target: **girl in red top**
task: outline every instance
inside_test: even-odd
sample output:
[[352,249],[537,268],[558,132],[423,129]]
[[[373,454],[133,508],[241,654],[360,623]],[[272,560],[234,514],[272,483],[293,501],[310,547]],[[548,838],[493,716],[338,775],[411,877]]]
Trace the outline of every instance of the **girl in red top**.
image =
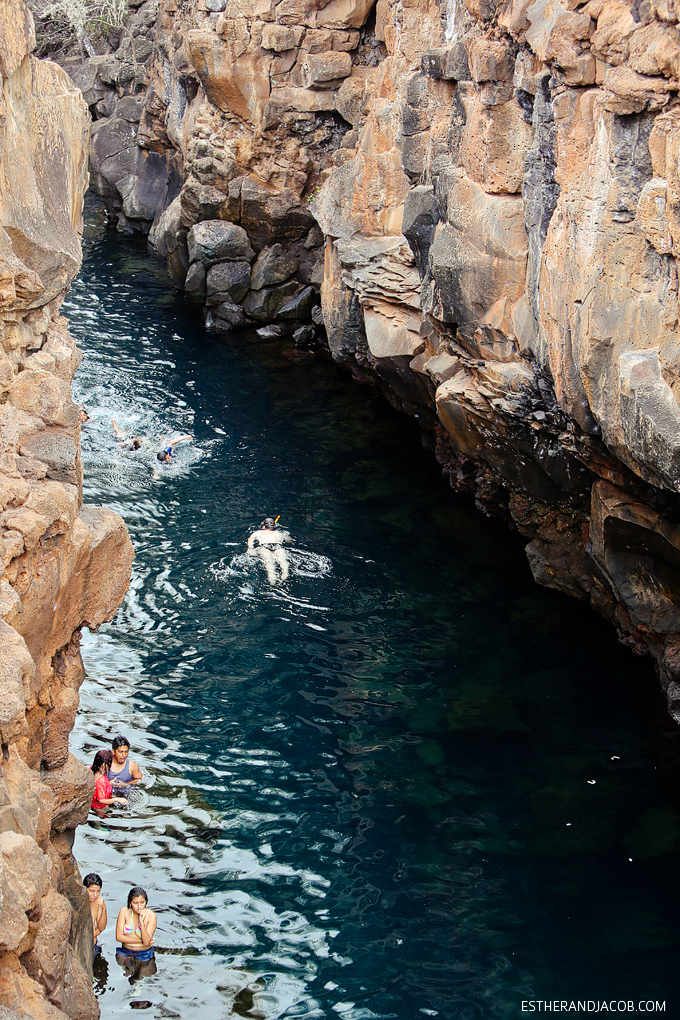
[[95,790],[91,806],[93,810],[98,811],[103,810],[112,804],[127,806],[127,799],[120,797],[114,797],[111,783],[106,774],[112,763],[112,751],[105,749],[96,753],[91,769],[95,776]]

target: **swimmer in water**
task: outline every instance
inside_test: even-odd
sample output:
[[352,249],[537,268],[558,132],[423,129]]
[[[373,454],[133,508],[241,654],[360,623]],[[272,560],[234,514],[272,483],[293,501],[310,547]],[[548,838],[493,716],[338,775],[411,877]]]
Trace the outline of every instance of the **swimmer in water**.
[[[252,533],[248,540],[248,555],[258,555],[266,570],[270,585],[275,585],[280,581],[284,581],[288,578],[289,570],[289,563],[287,553],[282,547],[283,543],[291,540],[287,532],[277,529],[275,520],[267,517],[263,522],[260,529]],[[277,565],[280,571],[280,576],[277,572]]]
[[157,454],[157,458],[160,462],[169,463],[174,454],[174,447],[183,443],[192,441],[194,437],[190,434],[186,434],[172,440],[164,449]]
[[126,446],[127,449],[138,451],[141,448],[142,442],[141,438],[137,437],[129,437],[117,424],[115,419],[112,419],[112,423],[117,439]]
[[78,419],[80,423],[86,423],[90,421],[90,417],[84,407],[80,406],[78,414]]

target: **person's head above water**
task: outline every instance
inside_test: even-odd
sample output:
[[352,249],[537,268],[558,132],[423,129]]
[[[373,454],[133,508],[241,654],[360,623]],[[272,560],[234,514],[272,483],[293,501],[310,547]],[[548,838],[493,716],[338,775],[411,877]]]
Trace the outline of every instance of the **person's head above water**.
[[263,530],[275,530],[276,524],[273,518],[268,517],[263,521],[261,526]]
[[88,889],[92,886],[97,886],[100,890],[103,884],[101,877],[96,873],[88,873],[83,880],[83,884],[86,889]]
[[157,459],[161,462],[170,462],[172,454],[170,450],[166,449],[167,450],[160,451],[157,455]]
[[133,901],[143,899],[142,909],[148,904],[148,896],[145,890],[141,887],[134,887],[129,891],[127,899],[127,906],[132,909],[134,909],[140,905],[138,904],[134,904]]
[[124,735],[117,735],[112,741],[113,758],[120,765],[124,764],[128,756],[130,748],[129,740]]
[[97,752],[90,770],[96,775],[101,769],[104,764],[107,770],[110,768],[113,758],[113,752],[107,749],[104,749]]

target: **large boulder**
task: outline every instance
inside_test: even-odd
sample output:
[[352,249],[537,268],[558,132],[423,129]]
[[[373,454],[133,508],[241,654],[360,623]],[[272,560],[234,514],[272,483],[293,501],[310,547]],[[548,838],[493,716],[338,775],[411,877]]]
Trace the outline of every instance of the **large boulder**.
[[270,323],[277,315],[279,309],[289,301],[300,286],[297,280],[293,280],[275,287],[258,290],[251,290],[243,303],[244,310],[251,318]]
[[251,262],[256,256],[250,245],[246,231],[238,225],[222,220],[208,220],[194,225],[188,233],[188,252],[190,262],[200,262],[206,266],[225,260]]
[[211,267],[208,271],[206,281],[207,305],[217,305],[227,302],[236,304],[244,298],[248,291],[250,283],[250,264],[244,261],[220,263]]
[[298,258],[292,253],[283,248],[280,244],[274,244],[269,248],[263,249],[258,256],[253,266],[250,282],[250,287],[254,290],[284,282],[297,271],[299,264]]

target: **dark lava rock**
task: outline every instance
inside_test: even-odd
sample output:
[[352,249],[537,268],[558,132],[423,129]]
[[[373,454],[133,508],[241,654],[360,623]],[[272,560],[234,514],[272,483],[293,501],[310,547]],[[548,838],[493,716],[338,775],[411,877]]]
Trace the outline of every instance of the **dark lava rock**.
[[213,332],[228,333],[246,324],[246,318],[242,306],[227,302],[221,304],[212,308],[204,308],[204,321],[207,329]]
[[253,266],[250,285],[253,290],[258,290],[264,287],[274,285],[285,281],[297,271],[299,262],[295,255],[288,251],[279,244],[275,244],[269,248],[263,249],[258,256]]
[[251,262],[255,256],[249,242],[248,236],[243,228],[227,221],[219,220],[207,220],[193,225],[188,235],[188,249],[190,262],[199,261],[208,266],[222,260],[245,261]]
[[304,320],[310,318],[312,308],[317,300],[316,290],[310,286],[301,291],[299,294],[279,308],[278,317],[284,319],[295,319]]
[[316,330],[315,325],[304,325],[294,331],[293,338],[296,346],[304,346],[313,343],[315,338]]
[[120,209],[120,198],[114,186],[117,182],[130,175],[139,176],[143,165],[143,151],[136,143],[136,125],[115,116],[106,121],[98,122],[101,126],[93,130],[91,150],[91,164],[96,190],[102,197],[116,200]]
[[253,318],[263,321],[271,321],[276,317],[279,310],[294,294],[299,286],[297,280],[293,280],[275,287],[249,291],[243,305],[245,312]]
[[408,242],[414,254],[419,271],[423,277],[427,267],[429,251],[439,219],[434,190],[431,185],[420,185],[410,190],[407,195],[404,204],[402,231]]
[[250,266],[248,262],[241,261],[237,262],[228,262],[215,264],[208,270],[206,282],[207,305],[218,305],[224,302],[237,303],[241,301],[248,292],[250,284]]
[[205,301],[206,295],[206,274],[205,267],[200,263],[193,263],[190,267],[187,273],[184,285],[185,296],[187,300],[193,303],[201,304]]

